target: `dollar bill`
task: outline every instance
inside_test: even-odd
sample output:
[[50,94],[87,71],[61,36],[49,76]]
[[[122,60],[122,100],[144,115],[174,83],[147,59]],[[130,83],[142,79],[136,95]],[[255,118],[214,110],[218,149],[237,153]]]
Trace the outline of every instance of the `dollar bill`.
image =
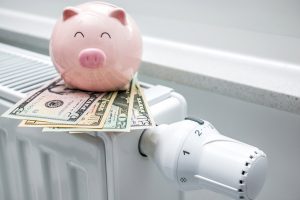
[[1,116],[10,118],[23,119],[38,120],[57,123],[72,124],[77,124],[87,112],[105,93],[90,92],[67,88],[61,78],[58,78],[53,81],[47,85],[38,90],[29,96],[20,101]]
[[111,107],[110,112],[107,118],[103,127],[103,129],[108,130],[113,130],[113,131],[117,130],[121,130],[128,131],[130,130],[132,110],[133,104],[134,90],[135,80],[131,81],[131,85],[128,90],[123,91],[119,91],[117,96],[114,101]]
[[140,129],[151,128],[155,126],[155,123],[150,111],[147,101],[144,95],[143,90],[140,86],[138,82],[139,81],[136,81],[134,93],[133,107],[131,123],[131,129]]
[[117,95],[113,102],[108,115],[103,126],[104,127],[100,129],[98,128],[61,128],[57,127],[53,128],[45,128],[44,127],[43,132],[59,132],[63,131],[76,132],[91,132],[95,131],[116,132],[128,132],[130,131],[133,102],[134,92],[134,85],[135,81],[131,81],[130,87],[127,90],[123,91],[118,91]]
[[107,93],[99,100],[94,105],[88,112],[80,121],[78,124],[69,124],[53,123],[45,121],[31,120],[24,120],[20,123],[19,127],[55,127],[76,128],[102,128],[108,115],[113,102],[116,97],[117,93],[118,92],[109,92],[111,93]]

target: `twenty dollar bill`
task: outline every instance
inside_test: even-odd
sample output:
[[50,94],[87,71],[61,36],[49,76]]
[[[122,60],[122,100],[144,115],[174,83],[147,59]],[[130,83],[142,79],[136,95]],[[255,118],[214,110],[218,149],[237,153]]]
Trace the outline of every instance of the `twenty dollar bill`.
[[131,129],[141,129],[150,128],[155,126],[155,123],[153,118],[150,112],[150,110],[142,89],[137,81],[136,81],[134,93],[133,107],[131,123]]

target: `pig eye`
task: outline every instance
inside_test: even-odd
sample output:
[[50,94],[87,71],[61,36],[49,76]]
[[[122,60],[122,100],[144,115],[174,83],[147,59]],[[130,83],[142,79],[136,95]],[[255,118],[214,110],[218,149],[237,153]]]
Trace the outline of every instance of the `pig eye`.
[[79,33],[83,38],[84,36],[82,32],[81,32],[76,32],[74,35],[75,38]]
[[104,32],[101,34],[101,38],[105,35],[106,35],[110,38],[111,38],[110,34],[106,32]]

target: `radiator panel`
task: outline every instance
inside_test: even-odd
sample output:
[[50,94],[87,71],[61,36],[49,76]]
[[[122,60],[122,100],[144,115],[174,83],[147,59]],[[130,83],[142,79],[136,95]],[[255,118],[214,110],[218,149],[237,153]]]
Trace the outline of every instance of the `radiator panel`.
[[[0,200],[12,199],[25,200],[91,200],[108,199],[107,191],[105,149],[105,145],[101,138],[84,134],[78,135],[74,135],[62,133],[42,133],[41,129],[27,128],[17,128],[19,121],[0,118]],[[7,108],[0,105],[1,112]]]

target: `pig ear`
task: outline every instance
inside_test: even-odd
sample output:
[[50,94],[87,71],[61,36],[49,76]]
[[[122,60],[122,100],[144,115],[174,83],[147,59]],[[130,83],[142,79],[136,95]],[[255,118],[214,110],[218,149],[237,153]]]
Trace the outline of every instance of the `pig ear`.
[[79,12],[79,10],[73,7],[66,7],[63,12],[63,20],[65,21],[73,16],[77,15]]
[[123,9],[119,8],[118,8],[114,10],[110,13],[110,17],[112,17],[116,19],[122,23],[123,25],[127,25],[126,13]]

